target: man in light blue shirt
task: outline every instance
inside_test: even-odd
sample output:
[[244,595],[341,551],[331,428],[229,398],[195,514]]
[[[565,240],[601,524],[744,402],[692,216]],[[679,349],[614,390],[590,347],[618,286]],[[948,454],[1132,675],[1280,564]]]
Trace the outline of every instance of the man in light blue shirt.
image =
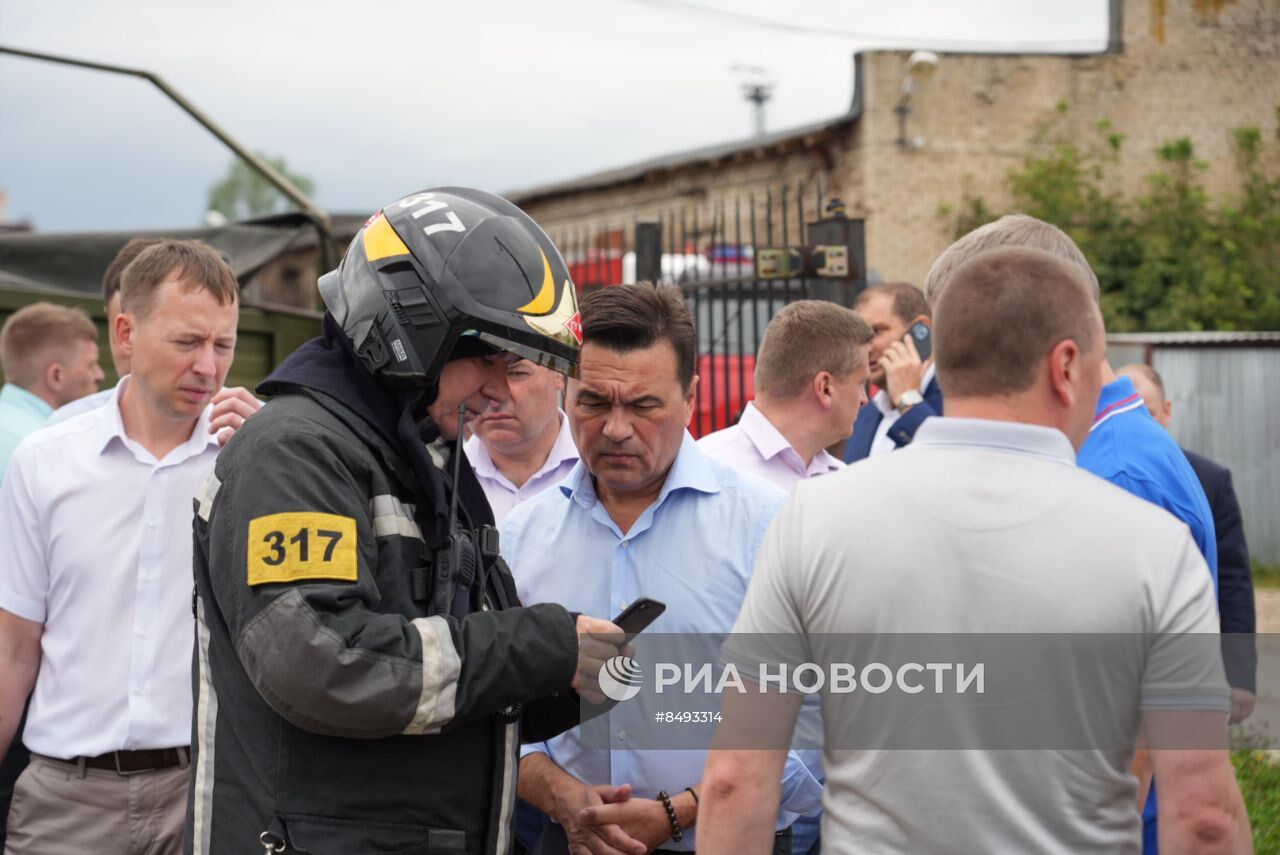
[[[11,316],[0,330],[0,366],[6,381],[0,392],[0,483],[4,478],[12,454],[24,438],[44,426],[54,408],[93,393],[104,375],[98,363],[97,331],[90,319],[81,311],[45,302],[40,302],[21,308]],[[20,743],[0,757],[0,849],[6,837],[6,822],[14,782],[30,758]]]
[[0,362],[6,381],[0,392],[0,482],[12,453],[23,438],[43,426],[54,409],[95,392],[104,375],[99,363],[96,327],[82,311],[41,301],[25,307],[12,314],[0,331]]
[[[524,603],[556,601],[573,610],[606,614],[620,612],[641,596],[662,600],[668,608],[650,630],[659,633],[728,633],[738,615],[765,530],[786,495],[772,484],[707,458],[687,432],[695,395],[693,322],[678,290],[635,284],[606,289],[587,296],[581,304],[584,342],[579,380],[571,383],[565,408],[582,458],[562,483],[512,511],[502,526],[502,543]],[[692,851],[705,751],[629,751],[625,731],[612,735],[614,750],[585,748],[578,730],[526,748],[517,792],[560,824],[549,829],[561,842],[607,852]],[[821,785],[793,754],[784,771],[778,828],[786,829],[796,817],[820,809]],[[779,841],[789,851],[789,836]]]

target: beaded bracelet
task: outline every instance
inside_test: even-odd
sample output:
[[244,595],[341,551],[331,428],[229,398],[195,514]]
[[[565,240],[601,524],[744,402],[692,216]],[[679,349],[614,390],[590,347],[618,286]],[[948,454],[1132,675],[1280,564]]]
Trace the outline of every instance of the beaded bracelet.
[[665,790],[660,790],[657,794],[658,799],[662,802],[672,827],[672,833],[671,838],[674,842],[678,842],[682,841],[683,835],[683,830],[678,821],[677,816],[669,795]]

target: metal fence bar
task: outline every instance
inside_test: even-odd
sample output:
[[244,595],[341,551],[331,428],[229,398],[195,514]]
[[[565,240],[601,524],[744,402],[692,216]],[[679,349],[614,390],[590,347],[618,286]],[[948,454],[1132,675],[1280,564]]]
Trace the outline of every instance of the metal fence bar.
[[[741,224],[741,212],[740,197],[735,197],[734,206],[734,237],[735,253],[739,274],[742,272],[743,254]],[[743,298],[743,283],[740,274],[736,284],[736,300],[738,308],[737,321],[737,330],[739,346],[739,351],[745,354],[744,322],[743,315],[746,305]],[[747,397],[745,379],[745,370],[741,369],[738,373],[739,399],[745,405]],[[751,310],[754,315],[754,301]]]

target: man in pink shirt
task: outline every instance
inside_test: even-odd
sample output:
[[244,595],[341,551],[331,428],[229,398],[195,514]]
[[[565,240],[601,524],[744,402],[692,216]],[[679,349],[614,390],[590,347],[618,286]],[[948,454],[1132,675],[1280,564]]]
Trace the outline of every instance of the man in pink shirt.
[[490,505],[496,524],[500,525],[511,509],[563,479],[578,461],[578,453],[560,402],[564,389],[564,375],[522,358],[510,366],[507,373],[509,397],[504,401],[491,401],[487,409],[470,423],[472,435],[465,445],[465,452]]
[[868,376],[869,348],[873,333],[869,325],[851,310],[827,301],[805,300],[786,305],[768,325],[756,359],[755,401],[747,405],[738,424],[702,438],[698,445],[708,456],[768,479],[789,492],[799,480],[842,469],[844,464],[824,449],[848,438],[859,408],[866,402],[865,385]]

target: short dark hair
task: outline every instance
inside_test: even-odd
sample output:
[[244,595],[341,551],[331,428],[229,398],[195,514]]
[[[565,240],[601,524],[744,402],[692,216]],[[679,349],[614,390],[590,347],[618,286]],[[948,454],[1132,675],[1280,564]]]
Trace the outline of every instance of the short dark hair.
[[126,266],[121,277],[121,309],[142,317],[150,313],[156,290],[172,276],[176,278],[191,290],[204,290],[213,295],[221,306],[238,300],[238,284],[234,274],[220,255],[208,245],[198,241],[166,240],[144,249],[133,262]]
[[856,299],[854,307],[855,311],[874,295],[885,294],[892,298],[892,314],[906,324],[921,316],[932,319],[932,312],[923,292],[915,286],[906,282],[891,282],[874,286],[861,292]]
[[1036,249],[1007,247],[984,251],[954,271],[938,304],[934,323],[935,357],[939,384],[945,396],[978,397],[1013,394],[1030,388],[1045,357],[1060,342],[1071,339],[1086,353],[1099,345],[1100,313],[1088,283],[1079,268],[1048,252]]
[[121,282],[124,271],[143,251],[162,242],[159,238],[133,238],[124,245],[106,268],[102,282],[104,307],[110,303],[112,297],[121,290]]
[[865,347],[875,338],[871,327],[854,311],[832,302],[820,300],[800,300],[783,307],[767,325],[757,356],[754,381],[756,393],[776,400],[789,400],[809,386],[818,372],[825,371],[842,380],[865,362]]
[[642,283],[599,288],[582,298],[580,308],[584,344],[589,342],[599,344],[621,353],[650,347],[662,340],[669,342],[676,353],[679,382],[687,392],[693,380],[696,358],[696,336],[692,317],[679,289],[673,286]]

